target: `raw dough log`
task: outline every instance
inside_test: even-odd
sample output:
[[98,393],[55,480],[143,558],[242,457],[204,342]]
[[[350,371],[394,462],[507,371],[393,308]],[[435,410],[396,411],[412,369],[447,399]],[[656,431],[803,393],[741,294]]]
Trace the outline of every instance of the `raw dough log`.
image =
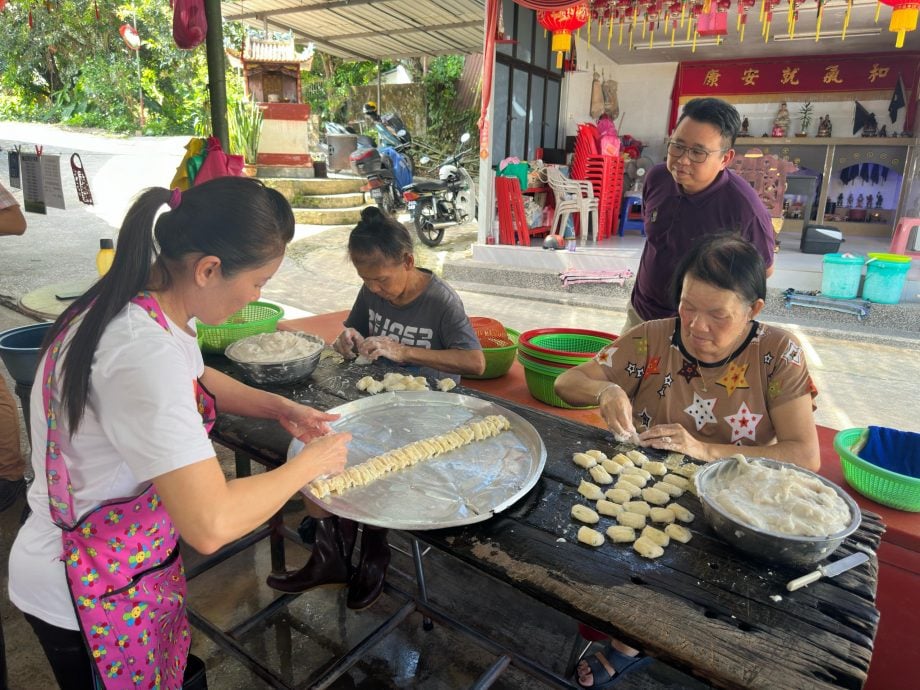
[[602,534],[586,526],[581,526],[577,533],[577,539],[581,542],[594,547],[601,546],[604,542],[604,538]]
[[597,501],[597,511],[603,515],[614,517],[621,513],[624,509],[622,505],[605,499],[601,499]]
[[661,481],[654,484],[652,488],[654,488],[668,494],[671,498],[678,498],[684,494],[684,490],[678,486],[672,483]]
[[687,478],[692,478],[700,467],[693,463],[686,463],[681,465],[677,466],[672,469],[672,472]]
[[626,452],[625,455],[635,464],[639,466],[643,466],[648,460],[647,456],[643,453],[639,451],[634,449]]
[[660,557],[664,552],[663,548],[648,538],[641,535],[633,544],[633,548],[640,556],[651,559]]
[[309,491],[318,498],[324,498],[331,493],[340,493],[354,486],[363,486],[371,483],[388,472],[399,470],[471,442],[494,436],[512,427],[509,421],[504,415],[490,415],[447,432],[441,436],[420,440],[371,458],[340,473],[327,479],[317,479],[309,484]]
[[620,525],[613,525],[606,530],[607,536],[615,543],[632,543],[636,538],[635,530],[631,527]]
[[683,490],[687,490],[690,486],[690,482],[685,478],[679,475],[673,474],[666,474],[661,481],[671,484],[680,488]]
[[643,515],[623,510],[625,511],[616,516],[616,519],[619,524],[636,529],[642,529],[646,524],[646,519]]
[[679,466],[684,463],[685,455],[681,453],[672,452],[667,455],[664,461],[665,465],[669,468],[674,468]]
[[603,498],[604,494],[600,487],[592,483],[582,479],[577,491],[590,500],[597,500]]
[[612,460],[606,458],[600,461],[600,465],[611,475],[617,475],[621,474],[622,466]]
[[618,488],[611,489],[608,489],[605,493],[606,498],[610,501],[615,503],[622,504],[628,501],[632,498],[632,494],[625,490]]
[[669,536],[663,531],[654,527],[646,526],[642,532],[642,536],[647,538],[656,544],[661,547],[665,547],[669,544],[670,540]]
[[637,474],[629,474],[625,473],[620,475],[620,480],[618,483],[626,482],[634,485],[639,488],[645,487],[648,481],[644,476]]
[[689,509],[675,502],[667,505],[667,508],[673,511],[676,517],[680,522],[689,523],[693,521],[695,516]]
[[623,504],[623,508],[628,511],[648,517],[651,509],[650,505],[644,501],[631,500]]
[[649,517],[652,522],[659,523],[665,523],[669,524],[674,522],[676,518],[674,511],[669,508],[654,507],[650,509]]
[[653,461],[648,461],[643,465],[643,469],[644,469],[653,475],[662,476],[666,474],[668,470],[667,466],[663,462]]
[[603,461],[608,459],[605,453],[599,450],[595,449],[590,449],[584,452],[591,456],[599,463]]
[[652,487],[643,489],[641,491],[642,498],[649,503],[660,506],[664,506],[670,501],[671,497],[668,493],[657,488]]
[[622,490],[628,492],[631,497],[638,497],[641,493],[642,489],[634,483],[631,483],[622,478],[615,483],[613,488]]
[[632,466],[628,466],[626,467],[622,467],[621,471],[621,475],[625,476],[628,475],[633,475],[640,476],[647,480],[652,479],[652,474],[645,469],[640,467]]
[[453,379],[449,378],[444,378],[437,381],[437,386],[438,390],[444,392],[448,392],[456,387],[456,383]]
[[585,469],[590,469],[597,465],[597,460],[591,454],[577,452],[573,454],[572,459],[575,464]]
[[571,516],[575,519],[588,524],[596,524],[599,520],[598,514],[592,509],[580,504],[574,504],[571,509]]
[[619,453],[611,458],[611,460],[623,466],[633,466],[635,463],[631,460],[623,453]]
[[686,528],[680,525],[674,524],[670,524],[665,527],[664,531],[670,538],[682,543],[688,543],[692,537],[692,533]]
[[600,465],[589,468],[589,473],[596,483],[605,485],[613,483],[613,479],[609,473]]
[[[406,375],[395,372],[389,372],[379,381],[370,376],[362,377],[356,384],[357,389],[374,395],[383,391],[421,391],[430,390],[425,377]],[[456,385],[451,379],[443,379],[438,382],[439,390],[449,390]],[[450,381],[453,385],[448,388],[439,388],[444,381]]]

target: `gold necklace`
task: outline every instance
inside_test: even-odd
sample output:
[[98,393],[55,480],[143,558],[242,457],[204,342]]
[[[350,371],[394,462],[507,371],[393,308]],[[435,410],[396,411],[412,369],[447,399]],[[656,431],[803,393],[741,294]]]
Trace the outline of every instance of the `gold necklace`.
[[[707,368],[717,372],[738,354],[736,346],[739,340],[737,338],[728,356],[716,363],[710,364]],[[691,355],[688,348],[687,353],[692,357],[697,367],[697,371],[702,383],[701,389],[704,393],[708,392],[708,387],[706,379],[703,375],[703,365],[695,355]],[[740,338],[742,342],[747,335],[742,331]]]

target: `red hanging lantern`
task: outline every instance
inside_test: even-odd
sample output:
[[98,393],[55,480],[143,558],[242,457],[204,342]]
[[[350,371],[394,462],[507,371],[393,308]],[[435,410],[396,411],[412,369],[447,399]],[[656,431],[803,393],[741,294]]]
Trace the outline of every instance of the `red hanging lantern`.
[[138,51],[141,46],[141,40],[137,32],[132,25],[126,23],[120,27],[119,32],[128,48],[134,51]]
[[897,49],[903,47],[906,32],[913,31],[917,28],[918,18],[918,14],[920,14],[920,0],[878,0],[883,4],[890,6],[893,8],[888,31],[897,33],[896,45]]
[[541,26],[552,33],[552,50],[557,52],[556,67],[562,69],[563,54],[572,48],[572,32],[582,27],[589,19],[590,11],[586,3],[582,2],[559,10],[537,12],[537,20]]

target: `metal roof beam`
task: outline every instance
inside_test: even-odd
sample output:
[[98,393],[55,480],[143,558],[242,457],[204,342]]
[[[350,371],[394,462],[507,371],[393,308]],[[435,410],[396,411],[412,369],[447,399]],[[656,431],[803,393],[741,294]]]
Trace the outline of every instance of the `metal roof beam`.
[[[483,21],[469,21],[429,26],[416,26],[393,29],[388,29],[385,31],[386,35],[392,35],[408,33],[427,32],[432,32],[444,30],[471,28],[477,28],[482,27]],[[381,32],[380,30],[369,31],[349,34],[341,34],[333,36],[329,36],[330,39],[341,40],[358,39],[379,36]]]
[[235,15],[225,15],[225,19],[234,21],[255,18],[265,16],[276,16],[285,14],[296,13],[304,14],[317,11],[333,10],[339,8],[344,8],[351,7],[379,2],[379,0],[331,0],[321,4],[304,6],[302,5],[274,10],[246,12]]

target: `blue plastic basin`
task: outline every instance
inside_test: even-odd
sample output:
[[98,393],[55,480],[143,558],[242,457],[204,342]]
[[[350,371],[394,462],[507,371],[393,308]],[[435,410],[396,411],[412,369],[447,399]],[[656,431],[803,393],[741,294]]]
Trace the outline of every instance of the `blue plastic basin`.
[[39,360],[39,352],[43,341],[48,331],[52,327],[52,322],[45,322],[11,329],[0,333],[0,357],[14,380],[19,385],[30,387],[34,380]]

